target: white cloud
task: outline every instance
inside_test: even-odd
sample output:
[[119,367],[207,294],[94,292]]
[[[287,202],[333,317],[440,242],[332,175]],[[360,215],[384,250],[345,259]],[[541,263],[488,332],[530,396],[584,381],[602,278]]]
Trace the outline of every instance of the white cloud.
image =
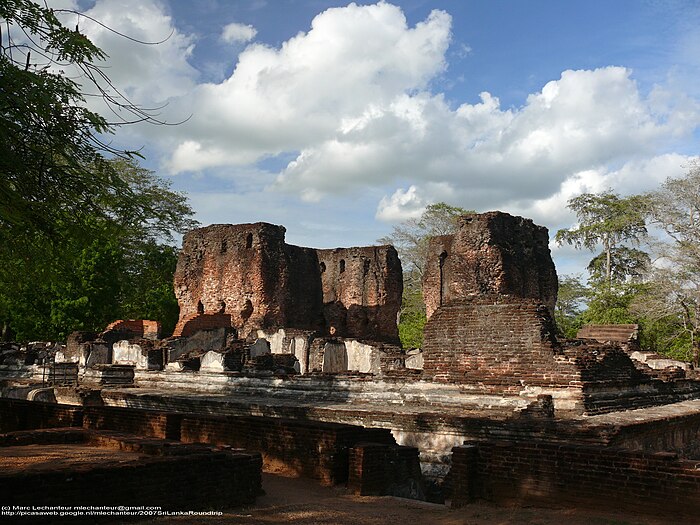
[[378,206],[376,214],[376,218],[388,222],[398,222],[413,218],[420,218],[428,203],[418,195],[416,186],[412,185],[405,192],[402,188],[397,189],[391,197],[383,197]]
[[[313,20],[311,30],[293,37],[277,49],[261,44],[251,44],[240,54],[233,74],[222,83],[200,85],[192,94],[192,104],[196,111],[191,121],[173,130],[180,138],[181,145],[192,140],[199,144],[197,160],[191,163],[182,153],[168,164],[173,172],[185,171],[197,162],[207,165],[232,160],[221,158],[219,151],[238,150],[241,159],[271,155],[286,151],[310,149],[322,143],[343,138],[339,130],[363,119],[373,120],[373,107],[382,112],[405,93],[426,89],[431,79],[446,68],[444,55],[449,43],[451,18],[445,12],[435,11],[424,21],[410,28],[400,8],[386,3],[328,9]],[[300,191],[312,193],[318,190],[306,184]],[[303,153],[295,163],[300,166],[308,161]],[[344,169],[354,171],[349,164]]]
[[251,41],[257,34],[257,30],[252,25],[248,25],[234,22],[223,27],[221,38],[224,42],[231,43],[243,43]]
[[[642,93],[629,69],[618,67],[566,71],[529,96],[521,107],[502,107],[497,95],[483,92],[478,103],[455,106],[432,86],[447,70],[446,54],[451,38],[451,17],[439,9],[411,28],[400,8],[387,3],[328,9],[314,18],[310,29],[275,47],[253,42],[240,53],[233,73],[221,83],[196,84],[197,73],[187,61],[196,40],[176,29],[163,4],[156,1],[98,0],[89,14],[128,35],[151,41],[173,34],[163,45],[143,47],[85,22],[83,30],[113,57],[108,74],[136,100],[169,100],[171,113],[193,117],[184,125],[159,129],[157,140],[167,153],[164,164],[171,173],[232,170],[232,175],[262,159],[298,151],[298,155],[273,177],[264,177],[260,185],[319,204],[331,197],[376,194],[376,219],[393,222],[417,215],[430,202],[444,201],[481,211],[496,208],[529,216],[550,227],[570,221],[565,201],[579,192],[611,188],[624,192],[641,192],[640,181],[653,186],[684,159],[672,153],[676,139],[688,139],[700,123],[699,101],[676,91],[671,82]],[[220,35],[227,42],[246,42],[255,37],[254,27],[231,23]]]
[[[174,97],[185,95],[194,89],[198,73],[188,62],[194,46],[194,37],[182,33],[175,26],[172,17],[168,15],[165,7],[159,0],[98,0],[93,7],[84,13],[88,16],[100,21],[102,26],[82,16],[78,20],[80,30],[109,56],[104,71],[114,86],[131,101],[144,107],[155,107]],[[104,108],[100,108],[102,113],[110,119],[110,115]],[[159,44],[143,44],[132,40]]]
[[191,121],[172,130],[176,144],[166,166],[172,172],[195,171],[218,166],[242,166],[282,152],[298,151],[299,155],[282,169],[270,188],[296,195],[308,202],[318,202],[330,195],[360,194],[368,188],[391,188],[377,207],[376,218],[391,222],[415,213],[423,204],[440,200],[479,210],[496,208],[531,209],[541,215],[563,200],[570,188],[593,183],[595,172],[611,183],[610,166],[652,158],[665,153],[670,137],[687,137],[700,124],[700,108],[697,101],[658,86],[649,94],[641,93],[629,69],[618,67],[566,71],[527,97],[523,107],[503,108],[495,95],[483,91],[478,103],[454,107],[430,86],[446,69],[446,53],[451,37],[451,17],[438,10],[414,27],[409,27],[400,8],[384,2],[374,5],[330,9],[316,16],[308,32],[300,33],[277,48],[252,43],[240,54],[234,73],[222,83],[199,85],[190,100],[195,113]]

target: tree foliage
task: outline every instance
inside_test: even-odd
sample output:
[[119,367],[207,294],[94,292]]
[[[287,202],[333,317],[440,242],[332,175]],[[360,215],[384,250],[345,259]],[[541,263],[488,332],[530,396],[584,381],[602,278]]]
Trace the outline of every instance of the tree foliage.
[[570,338],[574,338],[576,334],[583,324],[581,315],[589,297],[589,290],[585,284],[581,281],[581,276],[577,275],[564,275],[559,278],[559,284],[556,304],[554,313],[556,323],[561,335]]
[[567,243],[579,249],[584,248],[594,251],[598,245],[602,245],[602,254],[594,258],[588,266],[593,279],[610,289],[617,283],[622,283],[628,278],[641,272],[645,262],[645,254],[639,250],[626,246],[625,242],[637,245],[646,237],[647,233],[645,217],[646,199],[640,196],[622,198],[612,192],[609,191],[597,194],[586,193],[569,200],[567,207],[576,213],[578,223],[574,228],[558,230],[555,240],[560,244]]
[[[58,338],[77,328],[98,329],[119,317],[156,317],[174,325],[173,312],[177,307],[171,285],[176,256],[173,248],[160,243],[173,240],[172,232],[184,232],[195,224],[184,196],[170,190],[168,183],[136,164],[134,152],[113,150],[103,139],[119,124],[135,120],[156,121],[149,113],[121,96],[102,69],[105,54],[78,31],[63,26],[54,10],[27,0],[4,0],[0,2],[0,326],[3,338],[14,336],[19,339]],[[114,124],[87,108],[85,90],[103,98],[118,119]]]
[[72,225],[56,224],[50,234],[38,231],[31,237],[14,237],[4,230],[0,232],[0,326],[5,325],[6,337],[13,335],[20,340],[62,338],[74,329],[100,330],[110,321],[120,318],[153,318],[163,321],[165,331],[174,327],[178,312],[172,282],[177,256],[176,249],[161,242],[173,232],[184,232],[196,224],[191,217],[193,213],[184,196],[169,189],[169,184],[131,161],[116,159],[108,162],[124,177],[136,199],[146,201],[133,210],[134,202],[120,200],[111,195],[100,201],[101,215],[84,217],[80,233]]
[[420,217],[409,219],[393,227],[393,233],[377,241],[386,244],[391,244],[395,246],[402,262],[404,282],[402,304],[399,319],[399,332],[403,348],[417,348],[422,346],[423,330],[426,320],[425,307],[422,292],[422,281],[428,254],[428,244],[430,237],[451,234],[456,231],[458,217],[471,211],[441,202],[428,205]]
[[646,196],[649,202],[649,212],[652,223],[666,232],[668,239],[654,244],[657,263],[650,277],[649,291],[642,300],[635,304],[636,310],[666,328],[668,342],[673,345],[680,341],[687,340],[692,350],[693,361],[697,364],[700,360],[700,166],[697,161],[691,164],[685,177],[667,179],[660,188]]
[[[642,195],[622,199],[609,192],[597,195],[583,195],[569,202],[579,218],[578,227],[558,232],[557,240],[593,250],[600,242],[604,249],[588,265],[590,276],[585,309],[578,312],[571,309],[566,295],[562,296],[561,291],[567,292],[566,282],[560,290],[557,320],[567,337],[572,334],[571,326],[589,323],[602,324],[619,324],[636,323],[641,326],[641,343],[643,348],[700,364],[700,166],[695,162],[690,165],[687,176],[667,179],[658,190]],[[647,236],[646,221],[665,233],[661,239],[652,239]],[[653,264],[649,254],[636,248],[642,240],[646,241],[654,259]]]

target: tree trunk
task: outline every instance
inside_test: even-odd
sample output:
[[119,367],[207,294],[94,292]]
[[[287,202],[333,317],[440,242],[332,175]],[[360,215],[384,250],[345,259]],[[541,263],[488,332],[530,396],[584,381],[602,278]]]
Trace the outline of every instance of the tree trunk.
[[606,254],[606,278],[608,286],[608,291],[612,290],[612,283],[611,260],[611,252],[609,235],[607,233],[604,237],[604,247]]

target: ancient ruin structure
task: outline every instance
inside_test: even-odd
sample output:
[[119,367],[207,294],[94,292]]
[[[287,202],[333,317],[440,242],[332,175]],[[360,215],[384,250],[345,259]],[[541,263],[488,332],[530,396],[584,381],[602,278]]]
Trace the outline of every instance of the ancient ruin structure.
[[700,452],[700,376],[690,365],[645,353],[630,341],[633,328],[592,327],[571,341],[558,337],[552,314],[557,292],[557,277],[548,247],[548,231],[529,220],[498,212],[463,216],[454,235],[432,238],[423,286],[428,316],[422,349],[407,351],[397,345],[396,315],[401,304],[401,269],[395,250],[388,246],[321,250],[286,245],[283,227],[268,224],[214,225],[186,235],[174,282],[182,313],[175,335],[158,340],[153,323],[121,321],[100,334],[76,333],[64,344],[0,346],[1,395],[0,416],[16,421],[10,430],[63,426],[62,414],[81,414],[83,429],[123,430],[160,439],[243,447],[261,452],[265,465],[280,465],[328,483],[345,483],[358,494],[391,494],[463,505],[478,497],[501,501],[603,504],[613,492],[616,503],[639,509],[649,501],[669,512],[691,515],[700,511]]
[[263,223],[234,225],[215,225],[191,231],[185,237],[175,276],[175,288],[180,308],[180,319],[174,335],[188,335],[200,327],[231,326],[244,338],[258,330],[273,330],[284,328],[313,331],[323,335],[396,343],[398,339],[396,317],[401,304],[402,286],[401,266],[395,249],[390,246],[320,250],[289,245],[284,242],[285,232],[284,227]]
[[460,218],[457,232],[453,235],[434,237],[430,240],[426,268],[424,275],[423,290],[428,319],[440,307],[475,296],[490,294],[533,299],[547,306],[553,314],[558,288],[558,280],[548,245],[549,241],[547,229],[536,225],[530,220],[500,212],[490,212],[482,214],[468,214]]

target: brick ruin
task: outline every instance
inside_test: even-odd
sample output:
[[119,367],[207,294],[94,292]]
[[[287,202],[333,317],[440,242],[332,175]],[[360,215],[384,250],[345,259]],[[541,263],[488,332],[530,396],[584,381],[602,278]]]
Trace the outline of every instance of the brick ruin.
[[428,319],[441,306],[481,295],[509,296],[532,299],[546,305],[553,314],[558,288],[558,280],[548,245],[549,238],[547,229],[536,225],[530,220],[500,212],[491,212],[482,214],[470,214],[460,217],[456,234],[430,238],[427,263],[423,283],[423,291]]
[[398,339],[396,317],[401,304],[402,274],[397,252],[392,246],[319,250],[285,244],[285,228],[264,223],[235,225],[215,225],[191,231],[185,237],[175,276],[175,288],[180,308],[180,317],[174,336],[182,335],[188,324],[203,316],[217,316],[218,320],[236,329],[242,338],[258,330],[275,330],[281,328],[315,331],[323,335],[396,343]]
[[[146,321],[119,321],[101,333],[73,333],[66,344],[0,348],[1,397],[34,399],[55,407],[84,407],[83,421],[105,421],[111,427],[149,435],[162,426],[164,438],[257,449],[267,465],[279,464],[329,483],[345,482],[357,494],[392,494],[462,505],[478,497],[499,501],[541,501],[543,497],[577,504],[596,502],[612,486],[633,478],[642,491],[622,489],[626,503],[638,506],[659,479],[686,496],[698,482],[691,463],[700,457],[700,378],[692,366],[641,351],[634,327],[590,327],[573,340],[558,338],[552,314],[557,292],[557,277],[548,246],[548,231],[529,220],[499,212],[464,215],[455,234],[431,239],[423,287],[428,318],[421,351],[406,351],[398,345],[397,319],[402,293],[401,267],[395,250],[389,246],[319,250],[285,244],[285,228],[264,223],[209,226],[186,234],[175,277],[175,289],[181,310],[175,335],[159,340],[157,323]],[[700,511],[700,501],[691,496],[681,513]],[[586,464],[600,465],[594,473],[586,471]],[[606,470],[613,457],[624,458]],[[668,477],[680,472],[678,485]],[[509,461],[528,467],[512,469]]]

